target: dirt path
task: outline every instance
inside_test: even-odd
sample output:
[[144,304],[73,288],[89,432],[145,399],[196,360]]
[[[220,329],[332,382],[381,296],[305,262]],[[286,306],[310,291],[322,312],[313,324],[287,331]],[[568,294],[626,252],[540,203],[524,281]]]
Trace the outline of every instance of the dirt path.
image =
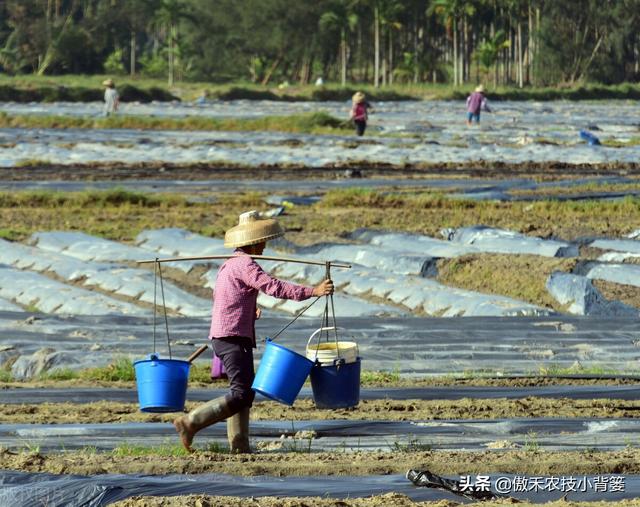
[[[415,502],[404,495],[393,493],[358,499],[331,499],[316,497],[294,497],[290,498],[270,497],[256,497],[248,498],[195,495],[172,497],[133,497],[113,504],[113,507],[183,507],[187,505],[198,507],[453,507],[463,505],[467,506],[502,507],[514,504],[509,500],[490,502],[463,503],[445,500],[434,502]],[[640,501],[635,499],[616,502],[586,502],[556,501],[543,504],[544,507],[636,507],[640,505]],[[541,507],[541,504],[532,504],[527,502],[517,503],[518,507]]]
[[[324,410],[316,409],[311,399],[298,400],[292,408],[273,402],[259,402],[254,405],[251,414],[253,420],[277,420],[290,421],[313,420],[376,420],[399,421],[422,420],[520,418],[531,417],[586,418],[640,418],[640,400],[599,399],[583,400],[528,397],[520,399],[476,399],[448,400],[362,400],[356,409]],[[149,414],[140,412],[136,403],[96,402],[83,404],[63,403],[19,404],[0,404],[0,424],[36,424],[138,422],[167,422],[175,418],[177,414]],[[195,407],[198,403],[187,403],[187,410]]]
[[287,476],[346,475],[361,476],[405,473],[408,468],[426,469],[441,475],[504,473],[536,475],[640,474],[640,449],[632,448],[619,451],[573,451],[567,452],[518,450],[466,452],[462,451],[381,452],[317,453],[266,452],[247,455],[237,455],[202,451],[188,456],[168,456],[160,454],[127,455],[93,452],[70,452],[44,455],[36,453],[16,452],[0,448],[0,468],[5,469],[62,474],[92,475],[109,473],[170,474],[222,473],[244,476],[267,475],[282,477]]
[[388,164],[364,162],[345,163],[334,167],[261,166],[253,168],[247,167],[233,167],[228,164],[202,163],[183,165],[164,163],[96,163],[69,165],[41,164],[16,168],[1,168],[0,180],[14,181],[35,180],[97,180],[160,179],[200,180],[217,179],[278,179],[284,180],[297,179],[333,179],[344,176],[345,170],[358,169],[362,177],[397,178],[470,176],[500,179],[514,177],[537,176],[543,179],[592,176],[597,175],[616,175],[631,176],[640,173],[640,163],[628,163],[568,164],[556,162],[536,162],[514,163],[483,161],[470,162],[428,163],[398,166]]

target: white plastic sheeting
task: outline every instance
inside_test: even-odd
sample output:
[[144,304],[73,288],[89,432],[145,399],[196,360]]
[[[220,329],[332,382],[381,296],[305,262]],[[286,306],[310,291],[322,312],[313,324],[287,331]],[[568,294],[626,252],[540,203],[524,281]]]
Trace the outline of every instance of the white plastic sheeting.
[[23,311],[23,308],[19,306],[14,304],[6,299],[0,298],[0,311],[17,311],[15,312]]
[[553,272],[547,280],[546,286],[550,294],[562,305],[569,305],[567,311],[572,314],[578,315],[623,316],[639,316],[638,310],[617,301],[607,301],[593,285],[589,278],[572,274],[560,272]]
[[[41,241],[48,246],[48,250],[0,240],[0,262],[22,269],[43,272],[49,271],[70,282],[77,281],[88,287],[95,287],[108,292],[133,298],[148,303],[153,303],[155,289],[158,305],[162,302],[159,285],[154,289],[155,282],[154,275],[151,271],[95,262],[86,262],[71,256],[57,252],[53,249],[65,252],[69,250],[68,246],[73,244],[73,236],[66,233],[47,233]],[[210,314],[210,301],[196,297],[168,282],[164,282],[164,291],[167,308],[188,316],[204,316]],[[38,306],[41,311],[48,312],[51,305],[59,304],[66,297],[60,296],[49,303],[40,303]],[[146,313],[150,311],[127,303],[127,313],[136,314]],[[80,239],[87,249],[91,249],[91,236],[82,234]],[[99,238],[95,238],[95,245],[102,245],[106,241]],[[101,249],[93,247],[93,252]]]
[[371,244],[389,249],[395,249],[436,258],[452,258],[468,254],[481,252],[472,245],[459,244],[423,235],[404,233],[395,233],[365,229],[361,229],[354,232],[351,236],[353,239],[371,243]]
[[623,240],[619,239],[599,239],[590,243],[589,246],[605,250],[611,250],[621,252],[636,254],[640,254],[640,241],[632,239]]
[[97,315],[120,314],[138,315],[142,314],[143,310],[132,304],[114,299],[102,294],[64,284],[37,273],[10,268],[0,265],[0,297],[14,301],[25,306],[34,306],[40,311],[46,313],[81,315]]
[[[332,278],[341,292],[353,296],[372,296],[389,302],[411,311],[428,315],[449,317],[458,316],[502,316],[547,315],[555,313],[547,309],[502,296],[474,292],[445,286],[432,280],[416,276],[386,275],[379,270],[355,266],[349,270],[333,269]],[[324,274],[324,267],[309,267],[302,272],[289,265],[285,265],[273,267],[273,271],[277,276],[308,280],[314,283],[320,280]]]
[[529,254],[550,257],[575,257],[579,254],[577,246],[566,242],[530,237],[517,232],[483,226],[457,228],[446,232],[449,240],[453,242],[470,245],[484,252],[514,254]]
[[640,265],[630,264],[607,264],[595,263],[590,268],[586,274],[587,277],[593,279],[597,279],[619,284],[630,285],[640,287]]
[[[355,246],[335,246],[331,245],[316,249],[302,249],[295,255],[302,258],[337,260],[347,257],[355,266],[351,269],[333,269],[331,275],[342,297],[336,300],[336,313],[355,312],[349,315],[366,315],[389,314],[409,311],[428,315],[459,316],[549,315],[553,311],[506,297],[479,293],[448,287],[424,278],[391,272],[393,261],[402,255],[402,250],[390,250],[382,246],[371,248],[369,255],[360,255],[360,259],[371,264],[370,268],[355,263],[359,251],[367,247]],[[161,245],[187,244],[191,241],[201,250],[209,244],[212,249],[219,247],[220,241],[170,229],[146,232],[144,237],[137,238],[141,246],[152,244],[155,250],[166,253],[171,246]],[[323,279],[326,269],[322,266],[310,266],[269,261],[260,263],[264,269],[281,278],[295,281],[299,283],[315,284]],[[298,313],[306,303],[284,302],[278,303],[275,299],[262,296],[258,302],[266,308]],[[404,264],[398,263],[399,270],[412,271],[419,275],[422,264],[418,261],[419,252],[411,252],[402,257]],[[185,255],[194,255],[194,250],[186,246],[180,251]],[[215,269],[205,275],[211,284],[215,278]],[[444,247],[447,242],[434,240],[433,244]],[[307,315],[316,315],[318,308],[311,308]],[[431,244],[431,238],[421,237],[425,244]],[[348,248],[353,248],[354,255],[349,254]],[[179,238],[190,238],[180,243]]]
[[[321,258],[357,264],[371,268],[375,268],[386,272],[407,275],[419,275],[425,272],[433,256],[408,253],[400,249],[385,248],[375,245],[329,245],[324,247],[313,249],[313,252],[306,255],[314,255]],[[303,253],[304,249],[297,253]]]
[[[590,147],[578,139],[578,132],[597,119],[600,139],[612,138],[624,142],[632,139],[637,129],[633,123],[640,113],[638,105],[617,102],[577,103],[560,101],[547,103],[537,102],[518,103],[504,102],[497,104],[492,114],[483,114],[481,127],[471,130],[466,127],[464,102],[413,101],[409,102],[379,102],[369,124],[369,132],[406,133],[418,135],[418,139],[393,137],[366,139],[375,143],[359,143],[353,148],[355,136],[325,136],[286,134],[267,132],[208,132],[182,133],[178,132],[82,131],[53,132],[40,128],[34,133],[19,128],[0,133],[0,166],[13,166],[25,160],[39,159],[60,164],[99,162],[172,162],[176,163],[221,162],[252,166],[267,164],[291,164],[320,167],[349,162],[380,162],[400,165],[424,162],[463,162],[483,160],[509,163],[555,161],[572,164],[620,161],[636,162],[640,154],[640,147],[632,144],[618,148],[602,146]],[[164,116],[198,115],[216,117],[254,117],[272,114],[283,115],[314,111],[324,111],[345,119],[350,105],[346,102],[300,103],[234,101],[213,103],[200,107],[167,104],[127,105],[126,114],[150,114]],[[23,114],[94,114],[96,105],[32,104],[26,105],[0,104],[0,110]]]
[[614,263],[623,263],[630,259],[635,259],[640,258],[640,253],[616,252],[607,252],[599,256],[597,260],[601,262]]

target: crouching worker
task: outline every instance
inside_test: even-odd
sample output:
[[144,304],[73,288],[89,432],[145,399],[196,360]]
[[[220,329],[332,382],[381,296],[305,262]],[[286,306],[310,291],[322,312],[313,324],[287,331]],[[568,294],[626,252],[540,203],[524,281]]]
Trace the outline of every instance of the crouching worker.
[[212,320],[209,337],[212,341],[215,353],[222,361],[230,381],[230,392],[225,396],[217,398],[202,405],[183,416],[175,419],[173,423],[185,448],[190,451],[194,435],[202,429],[227,418],[227,433],[231,452],[249,453],[249,414],[255,394],[251,388],[254,378],[253,349],[256,345],[255,332],[255,322],[260,312],[256,305],[259,291],[277,298],[301,301],[314,296],[332,295],[334,288],[332,280],[325,280],[315,287],[309,287],[286,282],[272,277],[261,268],[250,255],[262,255],[268,240],[281,236],[285,233],[275,219],[259,219],[258,212],[252,211],[240,215],[239,224],[226,232],[224,245],[236,249],[235,254],[220,267],[214,289]]

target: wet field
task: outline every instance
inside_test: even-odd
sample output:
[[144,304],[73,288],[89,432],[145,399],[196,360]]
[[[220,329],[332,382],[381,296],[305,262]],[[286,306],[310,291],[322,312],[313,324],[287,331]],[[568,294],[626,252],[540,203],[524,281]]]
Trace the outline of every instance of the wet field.
[[[494,112],[483,114],[481,127],[468,128],[464,122],[464,110],[458,102],[408,102],[377,103],[367,137],[290,134],[271,132],[190,132],[162,131],[152,133],[130,130],[109,130],[1,129],[0,134],[0,167],[10,167],[34,160],[63,165],[116,162],[133,164],[168,163],[186,164],[207,163],[232,165],[238,167],[277,166],[326,167],[351,163],[389,164],[397,167],[425,163],[464,163],[482,161],[509,163],[558,162],[569,164],[636,163],[639,154],[638,105],[631,102],[559,102],[537,103],[502,102],[494,104]],[[347,118],[348,103],[286,103],[234,101],[194,105],[171,104],[125,105],[122,114],[178,118],[193,115],[240,118],[301,113],[321,110],[340,118]],[[100,104],[3,104],[0,110],[11,114],[100,116]],[[601,139],[603,146],[589,146],[578,134],[585,128]]]

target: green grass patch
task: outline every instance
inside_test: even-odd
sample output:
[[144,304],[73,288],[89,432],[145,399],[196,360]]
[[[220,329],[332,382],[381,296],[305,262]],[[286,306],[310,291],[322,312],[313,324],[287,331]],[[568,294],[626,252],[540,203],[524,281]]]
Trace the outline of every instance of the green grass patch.
[[348,188],[331,190],[326,193],[318,204],[318,206],[326,208],[355,207],[392,208],[400,208],[407,207],[423,209],[442,207],[457,208],[464,208],[476,201],[460,199],[449,199],[442,193],[423,192],[411,194],[404,192],[387,192],[366,188]]
[[601,143],[603,146],[619,148],[629,147],[636,146],[640,145],[640,137],[635,136],[625,140],[616,139],[612,138],[606,139],[601,139]]
[[318,112],[286,116],[268,116],[256,118],[211,118],[194,116],[182,118],[165,118],[146,116],[114,115],[100,118],[90,117],[43,115],[11,115],[0,111],[0,128],[39,128],[62,129],[72,128],[85,129],[128,129],[151,130],[208,131],[273,131],[295,133],[321,134],[352,133],[352,129],[348,121],[336,118],[324,112]]
[[419,452],[426,452],[430,451],[434,448],[431,443],[422,442],[419,438],[415,437],[409,439],[406,443],[396,441],[389,445],[391,451],[394,452],[410,453]]
[[148,446],[137,444],[123,443],[115,447],[111,452],[112,455],[118,457],[135,457],[154,456],[177,457],[191,455],[181,444],[171,444],[167,443],[155,446]]
[[583,375],[606,376],[631,374],[632,375],[637,375],[637,372],[630,371],[626,372],[621,370],[597,365],[592,365],[585,367],[578,363],[576,363],[568,367],[562,366],[552,363],[539,366],[537,374],[543,376],[553,377],[562,376]]
[[78,378],[85,380],[106,381],[135,381],[135,372],[132,360],[126,357],[119,357],[112,363],[104,367],[93,368],[85,370],[81,370],[78,375]]
[[[334,100],[347,101],[357,89],[365,92],[371,100],[404,100],[411,99],[464,100],[477,83],[454,87],[449,84],[418,83],[396,84],[377,87],[363,83],[351,83],[345,87],[330,82],[321,87],[293,84],[287,87],[265,86],[244,81],[216,84],[208,82],[176,82],[174,86],[168,87],[165,79],[136,76],[117,76],[116,87],[124,100],[172,100],[173,96],[185,100],[193,100],[205,91],[210,97],[225,100],[270,100],[293,101],[305,100],[318,101]],[[4,90],[5,96],[0,91],[0,100],[11,101],[70,100],[75,101],[102,100],[103,90],[101,83],[109,75],[78,75],[40,76],[29,74],[14,76],[0,74],[0,89]],[[500,86],[495,88],[485,83],[490,100],[586,100],[619,99],[636,100],[640,98],[640,85],[636,83],[623,83],[615,85],[589,84],[579,84],[572,87],[532,87]]]
[[560,258],[550,258],[533,255],[478,254],[474,254],[451,259],[439,259],[438,264],[438,281],[446,285],[486,293],[503,295],[535,304],[561,310],[559,303],[548,293],[545,285],[548,277],[554,271],[562,271],[569,272],[576,264],[576,259]]
[[594,182],[569,187],[565,186],[551,186],[530,190],[513,190],[508,193],[515,195],[531,196],[536,195],[569,195],[582,193],[615,192],[621,192],[640,191],[640,179],[636,182],[624,183],[607,183],[601,184]]
[[[67,368],[59,369],[43,373],[36,378],[36,380],[43,381],[54,381],[77,380],[105,382],[131,382],[135,381],[135,371],[132,359],[123,356],[117,358],[111,363],[105,366],[79,370],[75,370]],[[210,370],[210,365],[204,363],[200,364],[191,364],[189,379],[192,382],[211,383]],[[0,372],[0,382],[8,382],[13,381],[10,370],[2,369]]]
[[78,371],[67,368],[63,368],[45,372],[37,376],[36,380],[43,381],[63,381],[75,379],[80,376]]
[[189,206],[188,202],[183,196],[172,194],[160,194],[137,192],[117,187],[111,190],[70,192],[44,190],[20,192],[0,192],[0,208],[47,207],[55,208],[62,207],[74,207],[85,208],[89,207],[130,206],[147,208],[178,205]]
[[380,385],[396,383],[400,381],[400,376],[399,369],[391,372],[383,371],[373,371],[363,370],[361,374],[360,380],[362,385]]
[[[104,97],[104,89],[98,81],[93,87],[80,86],[70,86],[33,85],[26,86],[22,85],[0,84],[0,101],[7,102],[78,102],[91,102],[102,101]],[[148,103],[154,101],[173,101],[179,99],[164,88],[158,87],[153,87],[145,89],[130,84],[126,84],[118,87],[118,93],[122,102],[141,102]]]
[[0,368],[0,383],[6,383],[13,382],[14,380],[13,376],[10,369],[6,368],[2,367],[4,368]]
[[190,368],[189,377],[189,381],[194,382],[211,383],[211,365],[207,363],[208,364],[193,364]]

